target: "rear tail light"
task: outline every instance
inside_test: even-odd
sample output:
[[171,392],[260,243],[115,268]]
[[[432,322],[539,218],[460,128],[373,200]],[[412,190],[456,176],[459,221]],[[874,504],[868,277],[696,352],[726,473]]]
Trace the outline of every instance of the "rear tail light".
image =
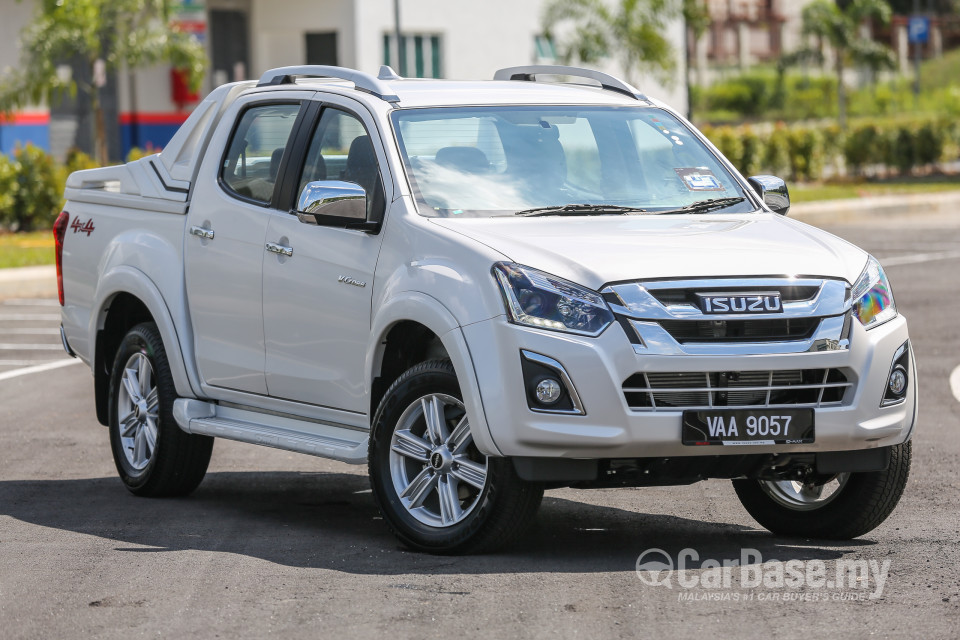
[[64,295],[62,265],[63,244],[65,234],[69,221],[69,215],[66,211],[62,211],[59,215],[53,226],[53,232],[55,243],[55,248],[57,279],[59,302],[62,307],[64,304]]

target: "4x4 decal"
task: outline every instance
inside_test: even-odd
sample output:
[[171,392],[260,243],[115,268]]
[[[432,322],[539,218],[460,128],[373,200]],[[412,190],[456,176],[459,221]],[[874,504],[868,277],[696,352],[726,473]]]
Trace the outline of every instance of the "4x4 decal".
[[81,223],[79,219],[76,217],[70,226],[74,233],[82,232],[87,234],[88,238],[95,229],[92,217],[85,222]]

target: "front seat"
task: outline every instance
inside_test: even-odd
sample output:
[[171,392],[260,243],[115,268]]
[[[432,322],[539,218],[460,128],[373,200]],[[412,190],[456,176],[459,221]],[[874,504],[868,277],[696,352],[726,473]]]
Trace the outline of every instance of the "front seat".
[[372,221],[381,220],[385,205],[382,182],[374,149],[368,135],[362,135],[354,139],[350,146],[342,180],[360,185],[364,190],[367,197],[367,219]]

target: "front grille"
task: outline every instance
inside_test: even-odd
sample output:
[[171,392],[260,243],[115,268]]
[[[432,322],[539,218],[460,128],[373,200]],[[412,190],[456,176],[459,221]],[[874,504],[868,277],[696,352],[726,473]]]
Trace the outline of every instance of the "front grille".
[[659,323],[678,343],[709,342],[759,342],[801,340],[810,338],[816,330],[820,322],[820,318],[786,318],[766,320],[663,320]]
[[840,369],[802,369],[797,370],[725,372],[651,372],[634,374],[623,383],[623,392],[628,405],[633,409],[652,410],[700,409],[718,407],[745,407],[758,408],[780,406],[822,407],[841,404],[846,390],[853,385]]
[[722,287],[699,287],[695,289],[677,288],[649,289],[650,294],[662,304],[666,306],[682,304],[698,305],[696,294],[725,293],[733,293],[742,294],[779,292],[782,303],[790,303],[810,300],[814,298],[820,290],[820,286],[802,286],[781,285],[777,286],[764,286],[752,287],[748,286]]

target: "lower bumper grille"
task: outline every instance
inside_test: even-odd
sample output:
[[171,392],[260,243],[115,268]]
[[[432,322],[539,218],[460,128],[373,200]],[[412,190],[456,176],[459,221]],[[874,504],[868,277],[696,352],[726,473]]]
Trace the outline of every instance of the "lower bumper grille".
[[628,405],[633,409],[649,410],[705,409],[719,407],[759,408],[776,406],[811,407],[835,406],[841,404],[846,391],[852,384],[840,369],[802,369],[798,370],[727,372],[691,372],[673,373],[652,372],[634,374],[623,383],[623,392]]

